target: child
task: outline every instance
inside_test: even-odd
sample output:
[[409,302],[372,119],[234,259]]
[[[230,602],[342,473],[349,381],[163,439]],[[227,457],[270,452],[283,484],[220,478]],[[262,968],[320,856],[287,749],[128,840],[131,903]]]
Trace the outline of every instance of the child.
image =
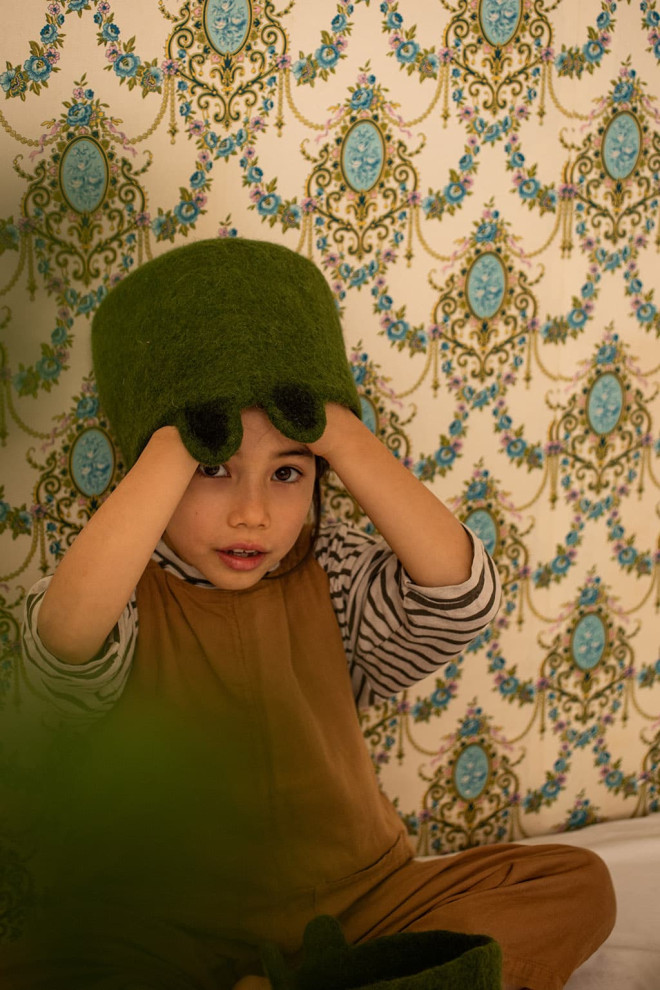
[[[482,544],[387,450],[359,419],[359,404],[346,360],[334,303],[323,277],[308,261],[279,246],[241,240],[200,242],[169,253],[139,269],[109,294],[95,321],[93,347],[100,394],[131,468],[74,542],[52,578],[43,580],[28,596],[25,675],[66,717],[102,715],[115,726],[156,699],[194,739],[194,787],[174,775],[176,794],[186,794],[182,842],[173,835],[170,851],[185,849],[185,867],[159,878],[157,899],[127,901],[108,880],[123,908],[101,924],[85,914],[75,959],[67,955],[71,919],[59,920],[44,959],[9,968],[11,989],[128,986],[229,988],[266,987],[253,946],[268,938],[295,959],[306,923],[320,913],[337,917],[350,944],[394,933],[443,929],[492,935],[503,948],[505,986],[556,990],[608,935],[613,922],[613,897],[607,872],[598,857],[573,847],[499,845],[417,863],[398,814],[379,789],[354,708],[403,690],[461,652],[497,613],[499,578]],[[309,525],[322,468],[328,463],[383,536],[378,541],[340,525]],[[103,831],[94,855],[101,861],[116,842],[123,851],[141,836],[142,821],[127,841],[123,827]]]

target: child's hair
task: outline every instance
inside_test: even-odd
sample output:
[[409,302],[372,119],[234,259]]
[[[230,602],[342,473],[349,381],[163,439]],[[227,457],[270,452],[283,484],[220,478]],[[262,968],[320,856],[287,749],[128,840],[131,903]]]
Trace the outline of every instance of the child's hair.
[[312,501],[313,514],[314,518],[311,536],[310,550],[313,550],[320,529],[322,510],[322,497],[321,482],[329,468],[328,462],[322,457],[315,455],[316,476],[314,485]]

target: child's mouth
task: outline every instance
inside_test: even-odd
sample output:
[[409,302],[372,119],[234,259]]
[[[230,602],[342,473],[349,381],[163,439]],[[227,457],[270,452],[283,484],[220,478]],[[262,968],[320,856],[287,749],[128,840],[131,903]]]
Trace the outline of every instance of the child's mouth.
[[256,568],[262,561],[265,555],[265,551],[260,548],[254,548],[237,546],[224,548],[217,551],[219,557],[227,566],[234,570],[246,571]]

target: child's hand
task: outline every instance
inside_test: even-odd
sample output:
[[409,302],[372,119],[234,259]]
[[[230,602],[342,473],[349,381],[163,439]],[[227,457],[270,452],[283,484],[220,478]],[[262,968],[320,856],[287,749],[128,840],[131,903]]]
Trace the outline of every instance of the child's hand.
[[326,459],[332,464],[334,451],[340,450],[342,444],[352,435],[360,435],[366,428],[353,412],[346,407],[335,403],[328,403],[325,408],[326,418],[326,427],[321,437],[316,441],[307,445],[313,453]]

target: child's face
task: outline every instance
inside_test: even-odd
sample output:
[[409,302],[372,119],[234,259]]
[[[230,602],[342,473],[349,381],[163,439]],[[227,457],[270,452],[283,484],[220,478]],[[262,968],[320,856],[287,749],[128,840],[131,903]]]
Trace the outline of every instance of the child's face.
[[254,408],[242,411],[243,437],[240,449],[226,464],[216,468],[198,468],[172,517],[164,535],[167,543],[183,560],[197,568],[216,587],[226,590],[242,590],[253,586],[270,570],[276,566],[293,546],[307,518],[312,500],[316,469],[314,455],[303,445],[288,439],[275,428],[262,410]]

